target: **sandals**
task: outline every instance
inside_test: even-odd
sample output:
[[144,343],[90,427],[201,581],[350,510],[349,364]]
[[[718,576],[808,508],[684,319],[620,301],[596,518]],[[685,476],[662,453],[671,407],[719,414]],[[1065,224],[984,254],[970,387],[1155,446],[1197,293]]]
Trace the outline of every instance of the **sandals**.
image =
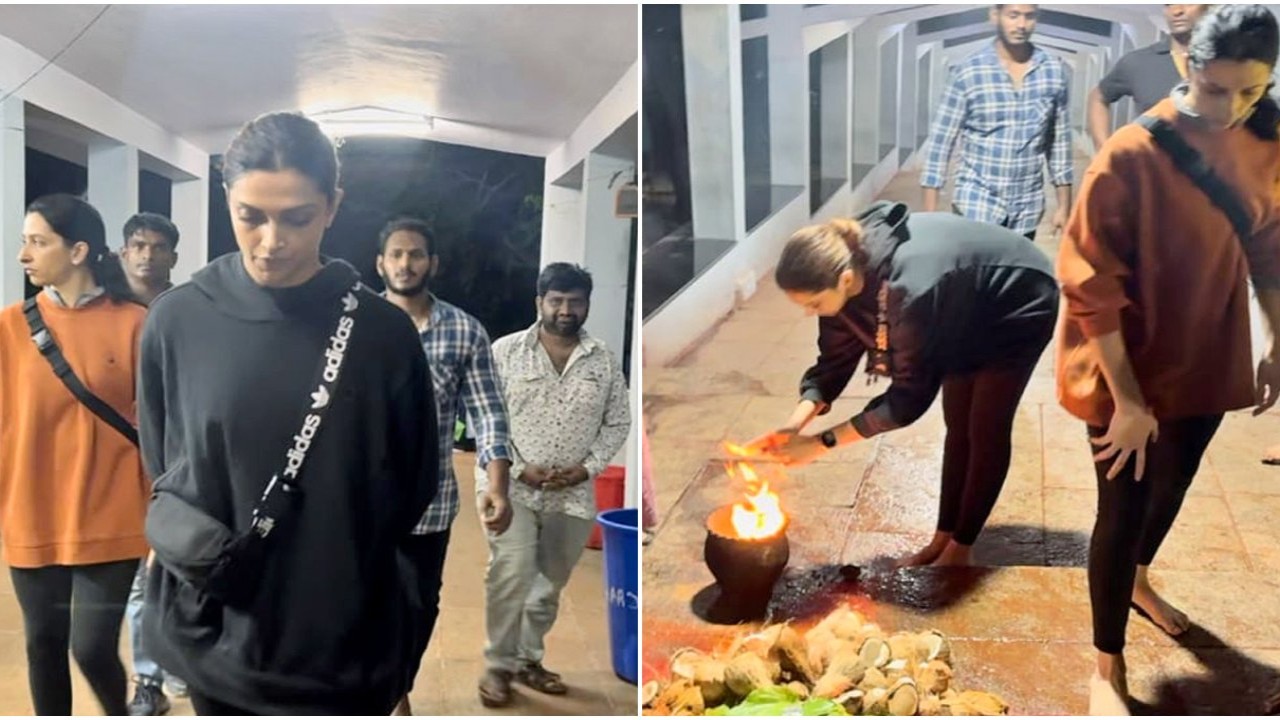
[[563,682],[559,674],[547,670],[539,663],[527,663],[520,671],[517,677],[520,682],[542,693],[553,695],[563,695],[568,692],[568,688]]
[[493,669],[488,669],[481,678],[478,688],[479,695],[482,705],[489,708],[497,708],[509,706],[512,701],[512,690],[511,686],[512,674],[508,671]]

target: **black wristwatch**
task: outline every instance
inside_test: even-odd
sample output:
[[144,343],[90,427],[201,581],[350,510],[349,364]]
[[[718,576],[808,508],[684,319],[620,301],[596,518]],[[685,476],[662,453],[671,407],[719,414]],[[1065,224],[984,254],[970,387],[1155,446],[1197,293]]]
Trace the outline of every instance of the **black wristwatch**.
[[828,430],[818,435],[823,446],[829,449],[837,446],[838,442],[834,430]]

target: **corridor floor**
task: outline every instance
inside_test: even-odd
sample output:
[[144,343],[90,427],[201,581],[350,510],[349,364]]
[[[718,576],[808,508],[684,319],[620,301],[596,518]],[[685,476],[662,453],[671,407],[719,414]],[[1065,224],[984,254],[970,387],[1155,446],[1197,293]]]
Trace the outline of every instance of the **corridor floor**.
[[[571,693],[559,698],[540,694],[516,684],[516,700],[512,707],[496,711],[481,706],[475,688],[484,667],[484,573],[488,550],[473,507],[465,502],[454,525],[446,566],[440,618],[410,700],[416,715],[636,715],[637,688],[617,678],[611,668],[601,552],[587,549],[562,597],[560,616],[547,641],[546,667],[562,674]],[[28,689],[21,616],[7,570],[0,573],[0,715],[28,715],[33,713]],[[75,715],[101,715],[101,709],[78,671],[73,670]],[[474,454],[454,453],[454,461],[463,499],[472,497]],[[175,700],[172,715],[192,715],[189,700]],[[128,668],[128,632],[122,634],[121,654]]]
[[[1047,353],[1030,384],[1015,421],[1013,466],[1001,498],[975,551],[977,568],[890,570],[884,560],[921,548],[933,532],[944,431],[939,402],[916,425],[830,454],[809,467],[793,470],[778,491],[790,517],[790,566],[774,593],[781,619],[803,620],[829,608],[833,600],[852,599],[888,631],[938,628],[953,637],[957,684],[1004,695],[1014,714],[1080,714],[1087,711],[1086,682],[1093,666],[1085,562],[1096,502],[1095,481],[1083,424],[1066,414],[1055,402],[1051,356]],[[1229,415],[1207,454],[1177,524],[1153,567],[1154,584],[1197,625],[1178,643],[1135,614],[1128,628],[1130,683],[1141,714],[1260,714],[1266,696],[1280,688],[1280,469],[1259,464],[1260,452],[1280,436],[1280,410],[1255,419],[1246,411]],[[740,500],[742,489],[725,475],[718,443],[725,440],[745,441],[782,423],[795,405],[798,380],[815,355],[816,322],[794,307],[768,278],[756,294],[675,367],[645,367],[645,406],[658,502],[664,521],[644,556],[644,680],[664,674],[669,653],[685,645],[711,649],[742,629],[712,625],[697,618],[692,608],[712,579],[703,562],[704,519],[713,508]],[[848,418],[886,385],[868,386],[859,371],[828,418]],[[882,196],[919,206],[916,175],[902,172]],[[1057,240],[1042,226],[1037,245],[1056,257]],[[835,570],[845,563],[860,567],[861,575],[853,582]],[[819,418],[815,430],[833,422]]]

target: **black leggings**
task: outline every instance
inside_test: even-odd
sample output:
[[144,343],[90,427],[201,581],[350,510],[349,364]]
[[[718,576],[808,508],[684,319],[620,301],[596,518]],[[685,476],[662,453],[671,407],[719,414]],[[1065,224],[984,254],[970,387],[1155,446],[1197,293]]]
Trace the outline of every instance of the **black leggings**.
[[[1159,423],[1159,440],[1148,446],[1143,480],[1134,481],[1136,464],[1133,458],[1113,480],[1105,479],[1115,458],[1095,464],[1098,486],[1098,510],[1089,551],[1088,570],[1095,648],[1101,652],[1115,654],[1122,652],[1137,567],[1150,565],[1173,524],[1206,450],[1222,420],[1223,415],[1210,415]],[[1090,439],[1105,435],[1105,428],[1088,427]]]
[[950,376],[944,379],[942,392],[944,417],[947,428],[942,471],[942,485],[937,531],[952,534],[954,542],[971,546],[978,538],[1000,494],[1010,465],[1012,427],[1017,407],[1035,366],[1034,360],[1019,366],[987,369],[964,375]]
[[138,567],[138,558],[124,561],[80,566],[51,566],[34,569],[11,568],[12,583],[23,615],[30,688],[36,715],[70,715],[73,707],[68,647],[107,715],[127,715],[127,678],[119,654],[120,632],[128,595]]
[[416,629],[414,660],[410,669],[410,687],[412,688],[423,657],[427,649],[439,616],[439,604],[445,563],[451,531],[444,531],[411,536],[405,543],[404,551],[412,556],[419,583],[418,591],[425,610],[421,623]]

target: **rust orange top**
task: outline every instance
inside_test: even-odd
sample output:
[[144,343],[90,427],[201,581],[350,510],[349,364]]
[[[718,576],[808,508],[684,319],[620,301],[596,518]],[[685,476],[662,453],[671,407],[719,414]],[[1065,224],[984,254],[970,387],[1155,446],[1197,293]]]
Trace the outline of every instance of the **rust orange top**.
[[1095,426],[1107,426],[1115,407],[1095,358],[1087,351],[1085,340],[1120,330],[1144,398],[1158,420],[1219,413],[1252,405],[1255,371],[1252,363],[1247,277],[1261,288],[1280,288],[1280,216],[1277,211],[1277,184],[1280,179],[1280,142],[1261,140],[1244,128],[1213,132],[1203,127],[1197,117],[1181,112],[1173,99],[1166,99],[1147,112],[1169,121],[1239,195],[1252,220],[1253,237],[1241,243],[1227,218],[1190,179],[1180,172],[1143,127],[1132,124],[1121,128],[1101,149],[1088,168],[1061,244],[1057,269],[1066,302],[1060,321],[1057,350],[1057,388],[1059,401],[1069,412]]
[[[0,311],[0,522],[5,562],[16,568],[90,564],[140,558],[148,552],[142,528],[151,487],[145,479],[138,449],[76,399],[60,380],[33,343],[19,302]],[[37,300],[43,319],[77,376],[92,392],[135,423],[135,377],[145,308],[131,303],[117,304],[102,296],[77,309],[61,307],[42,292]]]

